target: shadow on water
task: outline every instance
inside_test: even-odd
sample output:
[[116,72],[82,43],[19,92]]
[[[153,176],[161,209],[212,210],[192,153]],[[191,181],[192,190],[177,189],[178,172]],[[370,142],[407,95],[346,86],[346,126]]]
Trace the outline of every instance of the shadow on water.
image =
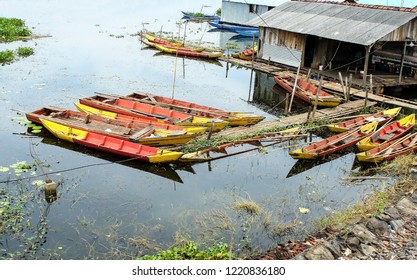
[[183,183],[184,182],[172,166],[168,164],[150,164],[131,159],[122,158],[117,156],[110,155],[102,152],[93,150],[77,145],[68,142],[62,141],[51,136],[45,135],[41,141],[41,143],[55,146],[94,157],[98,158],[107,162],[108,163],[101,163],[99,164],[118,164],[135,169],[153,174],[179,183]]
[[[329,155],[323,158],[321,158],[313,160],[305,160],[301,159],[297,160],[290,170],[289,171],[286,177],[287,178],[298,175],[311,169],[318,167],[318,166],[326,164],[338,159],[346,156],[350,154],[353,154],[357,151],[353,148],[349,148],[342,151],[341,151],[336,154]],[[358,161],[354,160],[353,164],[351,169],[353,170],[359,167],[360,167],[360,163]]]

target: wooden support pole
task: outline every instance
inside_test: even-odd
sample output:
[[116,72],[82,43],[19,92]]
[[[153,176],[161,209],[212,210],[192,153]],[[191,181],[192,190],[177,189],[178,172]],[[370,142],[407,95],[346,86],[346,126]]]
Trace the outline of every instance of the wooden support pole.
[[346,91],[345,85],[344,84],[343,77],[341,73],[342,72],[337,73],[339,74],[340,81],[342,89],[342,90],[345,100],[347,100]]
[[285,101],[285,115],[289,114],[288,113],[289,107],[289,94],[287,91]]
[[316,109],[317,111],[317,106],[319,97],[321,92],[323,80],[323,76],[321,74],[319,81],[319,85],[318,90],[315,97],[315,102],[314,104],[312,117],[314,120]]
[[350,100],[351,92],[351,88],[353,79],[353,75],[354,74],[350,73],[349,78],[348,88],[347,93],[348,101]]
[[373,94],[373,81],[372,74],[370,74],[370,94]]
[[368,74],[368,68],[370,52],[372,46],[366,46],[366,50],[364,66],[363,83],[365,86],[366,82],[366,78]]

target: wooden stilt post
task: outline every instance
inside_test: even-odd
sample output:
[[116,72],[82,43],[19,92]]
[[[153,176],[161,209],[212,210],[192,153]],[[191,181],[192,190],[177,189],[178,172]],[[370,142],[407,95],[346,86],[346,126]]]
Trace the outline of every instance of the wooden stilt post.
[[287,91],[285,101],[285,115],[289,114],[288,113],[289,107],[289,94]]
[[370,93],[373,94],[373,78],[371,73],[370,76]]
[[319,85],[318,90],[315,97],[315,102],[314,104],[312,117],[314,120],[316,109],[317,111],[317,107],[319,96],[320,95],[323,81],[323,77],[321,74],[319,81]]
[[351,91],[351,87],[353,78],[353,74],[351,73],[350,73],[349,78],[348,91],[347,89],[348,102],[350,99]]
[[342,90],[345,100],[347,100],[346,91],[345,85],[344,84],[343,77],[341,73],[342,72],[339,72],[339,76],[341,85],[342,86]]

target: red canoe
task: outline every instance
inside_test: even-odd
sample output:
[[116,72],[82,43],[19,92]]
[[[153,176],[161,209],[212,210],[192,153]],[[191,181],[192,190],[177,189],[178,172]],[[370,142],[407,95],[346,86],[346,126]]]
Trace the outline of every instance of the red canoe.
[[[339,105],[343,100],[343,99],[328,93],[321,89],[318,97],[316,96],[318,91],[318,87],[313,84],[301,79],[297,80],[297,86],[294,95],[300,99],[310,104],[315,104],[317,99],[317,106],[324,107],[335,107]],[[275,82],[285,90],[290,93],[294,92],[293,91],[294,83],[294,78],[287,76],[274,76]]]

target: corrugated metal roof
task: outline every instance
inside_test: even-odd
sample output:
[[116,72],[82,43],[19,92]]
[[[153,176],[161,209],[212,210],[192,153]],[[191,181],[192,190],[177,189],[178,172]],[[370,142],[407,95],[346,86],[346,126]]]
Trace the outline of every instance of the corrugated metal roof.
[[270,27],[292,32],[310,35],[368,46],[377,41],[381,38],[417,17],[417,13],[413,12],[406,12],[371,8],[367,8],[362,6],[344,5],[325,3],[289,1],[263,14],[259,17],[247,23],[256,26]]
[[247,4],[251,4],[269,6],[277,6],[281,4],[286,1],[291,1],[289,0],[245,0],[231,0],[225,2],[233,2]]

